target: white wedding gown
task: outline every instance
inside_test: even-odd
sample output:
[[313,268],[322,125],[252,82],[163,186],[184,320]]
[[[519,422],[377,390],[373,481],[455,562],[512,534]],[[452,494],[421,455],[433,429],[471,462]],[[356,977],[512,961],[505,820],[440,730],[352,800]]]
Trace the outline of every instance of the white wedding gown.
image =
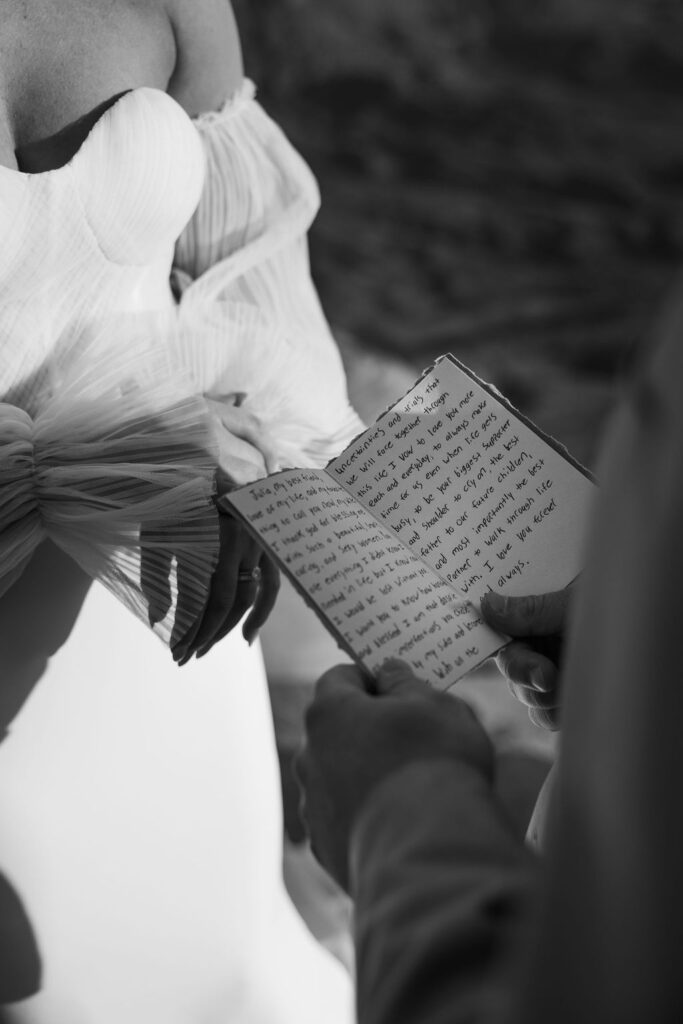
[[[36,175],[0,168],[0,304],[1,425],[8,424],[0,457],[0,570],[6,586],[0,601],[0,659],[2,702],[16,713],[0,746],[0,869],[24,905],[43,964],[40,991],[10,1008],[10,1020],[40,1024],[339,1024],[352,1020],[351,984],[340,966],[311,938],[286,896],[281,879],[282,822],[273,732],[261,655],[235,631],[203,659],[177,669],[167,648],[145,623],[146,605],[138,584],[139,552],[125,553],[121,535],[107,547],[88,519],[79,520],[79,440],[98,443],[128,405],[177,386],[148,361],[138,399],[131,399],[136,362],[147,358],[135,334],[148,317],[156,346],[173,320],[188,324],[177,358],[198,394],[243,393],[275,442],[283,464],[323,462],[361,426],[347,403],[341,366],[309,277],[305,233],[317,208],[317,190],[309,171],[256,102],[249,82],[222,111],[193,122],[165,92],[146,88],[129,91],[107,110],[68,165]],[[82,390],[91,398],[90,413],[77,421],[69,398]],[[93,324],[103,325],[105,345],[91,351],[85,342]],[[74,447],[68,464],[60,465],[60,430]],[[168,284],[172,262],[182,296],[179,308]],[[117,493],[113,515],[117,530],[127,497]],[[63,409],[41,428],[41,415],[61,400]],[[38,449],[52,429],[50,465]],[[111,401],[118,366],[123,382]],[[168,621],[155,631],[168,641]]]

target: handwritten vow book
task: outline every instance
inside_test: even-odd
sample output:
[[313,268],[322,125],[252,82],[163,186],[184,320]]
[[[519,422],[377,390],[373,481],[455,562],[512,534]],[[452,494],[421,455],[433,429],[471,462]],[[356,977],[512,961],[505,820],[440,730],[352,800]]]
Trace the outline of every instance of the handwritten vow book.
[[290,469],[230,493],[229,500],[350,656],[372,672],[390,655],[410,662],[417,674],[446,689],[508,641],[483,623],[477,606],[488,588],[514,595],[555,590],[568,585],[581,569],[582,540],[595,487],[582,468],[451,355],[439,359],[404,396],[322,470]]

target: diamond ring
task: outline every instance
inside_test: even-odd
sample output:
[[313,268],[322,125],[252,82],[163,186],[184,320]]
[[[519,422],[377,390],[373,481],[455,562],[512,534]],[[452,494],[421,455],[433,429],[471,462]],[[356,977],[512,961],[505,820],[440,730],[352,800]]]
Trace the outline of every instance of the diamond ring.
[[247,571],[242,571],[238,573],[238,581],[241,583],[257,583],[260,581],[262,574],[261,568],[257,566],[252,569]]

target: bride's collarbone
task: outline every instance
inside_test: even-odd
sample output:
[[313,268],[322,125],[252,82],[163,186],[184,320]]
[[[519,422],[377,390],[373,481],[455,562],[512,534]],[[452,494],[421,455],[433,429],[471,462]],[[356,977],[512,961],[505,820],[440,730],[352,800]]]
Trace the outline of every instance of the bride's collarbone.
[[172,25],[161,0],[54,0],[4,0],[0,37],[0,163],[16,168],[15,150],[56,134],[113,96],[131,88],[146,85],[165,90],[176,64],[176,49]]
[[238,31],[229,0],[3,0],[0,27],[0,163],[17,170],[16,151],[50,138],[122,92],[145,85],[167,91],[191,116],[220,107],[227,97],[233,94],[242,80],[242,62]]

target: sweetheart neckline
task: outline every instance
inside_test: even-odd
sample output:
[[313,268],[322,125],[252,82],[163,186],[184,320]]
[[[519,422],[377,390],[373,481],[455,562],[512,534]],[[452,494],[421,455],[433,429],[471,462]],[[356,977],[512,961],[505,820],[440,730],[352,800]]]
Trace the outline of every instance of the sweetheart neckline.
[[104,130],[103,125],[128,101],[142,93],[158,94],[166,98],[182,115],[192,125],[205,118],[227,110],[242,98],[249,98],[253,96],[254,86],[245,76],[233,94],[227,98],[220,111],[210,111],[192,118],[177,100],[164,90],[153,86],[143,86],[133,87],[121,93],[94,122],[79,146],[69,160],[57,167],[35,172],[23,171],[18,168],[12,168],[0,163],[0,173],[23,179],[45,179],[59,174],[73,168],[88,148],[97,132]]
[[72,167],[103,123],[128,97],[148,89],[157,92],[164,92],[153,87],[142,86],[124,91],[97,119],[91,127],[75,152],[66,162],[58,167],[35,172],[25,171],[2,164],[0,166],[0,172],[23,178],[44,178]]
[[23,145],[15,147],[16,166],[9,167],[33,174],[60,167],[75,155],[92,128],[108,109],[130,90],[126,89],[112,95],[86,112],[49,135],[34,139]]
[[152,86],[139,86],[124,91],[97,119],[91,127],[75,152],[66,162],[58,167],[36,172],[24,171],[1,164],[0,172],[24,179],[45,179],[73,168],[84,152],[88,148],[96,134],[103,130],[103,126],[126,101],[133,97],[145,92],[158,93],[164,96],[191,121],[191,119],[184,109],[176,100],[163,90]]

